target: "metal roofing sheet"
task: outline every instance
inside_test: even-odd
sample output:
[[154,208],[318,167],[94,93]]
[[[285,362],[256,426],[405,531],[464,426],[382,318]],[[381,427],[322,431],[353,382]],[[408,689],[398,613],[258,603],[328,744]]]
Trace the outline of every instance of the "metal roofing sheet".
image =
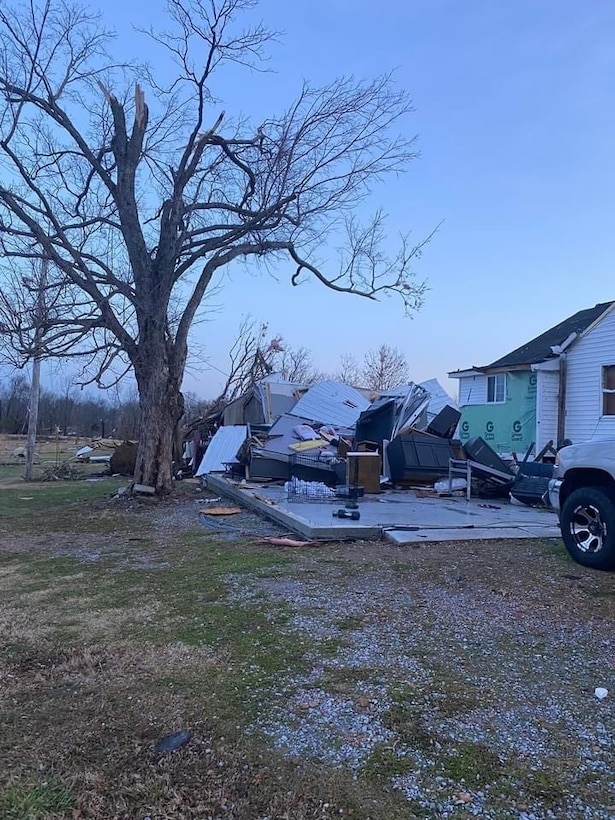
[[424,388],[430,395],[428,410],[429,415],[434,417],[447,405],[457,409],[457,403],[444,389],[440,384],[437,379],[431,379],[421,383],[420,386]]
[[224,426],[219,428],[209,444],[198,469],[194,475],[199,476],[215,472],[224,472],[225,464],[234,460],[238,451],[249,435],[249,427],[245,425],[236,425],[234,426]]
[[370,401],[353,388],[338,382],[326,380],[311,387],[297,403],[292,410],[292,415],[307,419],[337,426],[352,427],[356,424],[360,414],[370,406]]
[[420,427],[427,424],[426,416],[424,415],[429,403],[429,395],[423,392],[422,394],[414,394],[408,397],[408,401],[404,403],[398,414],[392,433],[393,438],[397,434],[402,430],[411,427]]

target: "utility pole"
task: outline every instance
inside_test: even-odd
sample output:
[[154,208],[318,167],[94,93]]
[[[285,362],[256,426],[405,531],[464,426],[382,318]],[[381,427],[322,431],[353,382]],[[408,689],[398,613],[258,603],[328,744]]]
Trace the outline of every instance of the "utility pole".
[[37,300],[34,315],[34,327],[32,376],[28,420],[28,425],[24,477],[25,481],[31,481],[33,477],[33,470],[38,420],[40,389],[40,373],[42,354],[43,323],[45,316],[45,289],[47,281],[47,272],[48,260],[43,258],[37,290]]

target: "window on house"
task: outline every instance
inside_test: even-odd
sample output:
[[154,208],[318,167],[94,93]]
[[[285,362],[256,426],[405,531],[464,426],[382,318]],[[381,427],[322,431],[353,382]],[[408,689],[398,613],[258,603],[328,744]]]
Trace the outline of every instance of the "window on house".
[[615,365],[610,365],[602,367],[602,387],[603,407],[602,414],[606,416],[615,416]]
[[488,376],[487,385],[487,403],[503,403],[506,399],[506,373],[501,373],[492,376]]

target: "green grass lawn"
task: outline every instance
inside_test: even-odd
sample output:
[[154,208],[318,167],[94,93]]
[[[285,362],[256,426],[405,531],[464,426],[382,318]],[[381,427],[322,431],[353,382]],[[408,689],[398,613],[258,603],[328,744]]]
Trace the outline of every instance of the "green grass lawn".
[[[70,483],[39,488],[27,502],[20,502],[21,489],[0,492],[0,516],[14,538],[47,531],[47,546],[30,552],[0,552],[0,628],[3,638],[0,660],[12,679],[0,728],[0,751],[4,764],[0,800],[1,818],[102,817],[199,817],[232,808],[234,817],[332,817],[323,805],[332,800],[350,816],[363,817],[363,802],[376,800],[370,782],[357,785],[350,773],[310,766],[304,770],[246,734],[246,727],[267,701],[280,673],[301,668],[319,643],[284,634],[290,615],[283,605],[272,610],[259,600],[243,606],[226,600],[228,575],[276,576],[299,557],[247,545],[218,543],[199,531],[184,531],[180,537],[161,538],[148,521],[149,508],[135,513],[103,505],[112,483]],[[155,740],[186,725],[195,736],[188,748],[161,760],[152,752]],[[88,545],[79,558],[65,555],[65,533],[87,536]],[[396,817],[388,798],[382,796],[374,817]],[[87,552],[102,557],[88,561]]]
[[15,487],[12,476],[10,487],[0,485],[0,532],[43,534],[57,532],[94,531],[109,526],[126,526],[128,522],[114,510],[105,505],[96,508],[95,502],[105,501],[121,486],[126,486],[127,479],[110,478],[95,480],[44,482],[24,482],[21,486]]
[[23,465],[19,464],[0,464],[0,486],[6,483],[18,481],[23,478]]

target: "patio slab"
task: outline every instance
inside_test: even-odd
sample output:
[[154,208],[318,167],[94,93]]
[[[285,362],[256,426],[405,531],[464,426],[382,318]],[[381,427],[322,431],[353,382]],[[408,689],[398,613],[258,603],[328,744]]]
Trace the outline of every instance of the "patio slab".
[[333,502],[289,501],[282,486],[263,485],[256,488],[245,488],[230,482],[224,476],[210,475],[206,478],[208,487],[274,520],[290,530],[310,539],[386,539],[398,544],[427,541],[536,538],[560,538],[557,514],[551,510],[514,505],[505,500],[489,501],[478,499],[417,497],[416,492],[393,490],[360,499],[360,520],[339,519],[333,516],[334,511],[345,506],[340,498]]

